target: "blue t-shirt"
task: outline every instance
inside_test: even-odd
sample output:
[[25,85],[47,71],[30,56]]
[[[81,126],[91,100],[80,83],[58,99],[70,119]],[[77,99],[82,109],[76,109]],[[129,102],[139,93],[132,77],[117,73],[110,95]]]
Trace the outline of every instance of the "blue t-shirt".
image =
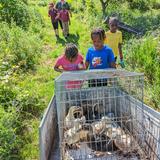
[[89,62],[89,69],[103,69],[110,68],[110,64],[113,62],[115,62],[114,55],[112,51],[112,49],[105,45],[104,46],[101,50],[95,50],[95,48],[93,47],[89,48],[86,56],[86,61]]

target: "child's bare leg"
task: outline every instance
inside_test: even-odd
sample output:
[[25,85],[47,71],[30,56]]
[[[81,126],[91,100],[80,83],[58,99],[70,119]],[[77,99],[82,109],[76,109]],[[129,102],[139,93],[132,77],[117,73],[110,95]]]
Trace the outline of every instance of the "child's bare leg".
[[63,28],[63,34],[66,39],[67,36],[67,29],[66,22],[62,22]]

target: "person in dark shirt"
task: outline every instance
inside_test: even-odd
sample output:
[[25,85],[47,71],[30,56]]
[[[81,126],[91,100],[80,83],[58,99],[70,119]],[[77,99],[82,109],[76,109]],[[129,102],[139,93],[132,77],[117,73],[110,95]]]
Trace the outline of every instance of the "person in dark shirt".
[[[68,4],[69,3],[64,0],[60,0],[60,1],[56,3],[55,8],[59,11],[63,10],[61,9],[63,8],[69,11],[70,15],[71,18],[72,16],[72,14],[70,9],[70,5]],[[63,28],[63,26],[61,20],[59,19],[58,21],[61,27],[62,30]]]
[[58,25],[58,20],[56,19],[58,12],[54,7],[54,3],[50,3],[49,6],[48,16],[51,17],[51,21],[53,26],[53,28],[55,32],[56,37],[59,38]]

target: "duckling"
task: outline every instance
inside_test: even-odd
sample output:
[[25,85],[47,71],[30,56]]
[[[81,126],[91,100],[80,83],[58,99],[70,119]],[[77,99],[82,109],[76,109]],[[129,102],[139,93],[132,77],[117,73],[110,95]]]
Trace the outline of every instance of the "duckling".
[[91,125],[90,123],[89,132],[87,134],[87,143],[88,147],[92,149],[93,151],[97,151],[96,155],[98,156],[99,154],[102,155],[107,153],[99,153],[102,152],[108,152],[117,150],[117,147],[115,145],[113,140],[105,134],[106,128],[110,127],[111,123],[111,120],[107,117],[102,117],[101,121],[95,122],[94,121]]
[[112,127],[112,121],[109,117],[105,116],[103,116],[100,121],[94,122],[91,124],[92,129],[93,133],[97,135],[103,133],[101,132],[105,132],[107,129]]
[[86,120],[85,117],[84,115],[83,117],[82,108],[78,106],[73,106],[71,107],[70,108],[66,117],[65,116],[64,124],[64,128],[67,129],[74,128],[74,127],[78,129],[82,128],[78,125],[83,124],[84,124]]
[[123,152],[123,154],[132,154],[136,151],[139,156],[142,157],[139,159],[146,159],[148,158],[144,158],[144,154],[145,155],[142,150],[138,143],[134,137],[128,133],[125,133],[122,129],[121,134],[121,136],[117,136],[115,140],[114,139],[115,144],[119,149],[119,150]]
[[116,151],[118,149],[114,142],[114,140],[112,140],[104,134],[98,135],[94,135],[93,133],[89,132],[87,136],[88,143],[87,143],[90,148],[95,151],[102,152],[109,152]]
[[88,134],[88,138],[91,143],[89,146],[92,147],[93,150],[95,150],[94,146],[97,146],[97,150],[95,151],[107,151],[107,152],[119,150],[119,146],[117,142],[117,146],[115,140],[116,139],[118,138],[116,137],[121,137],[122,131],[119,125],[114,122],[113,119],[107,116],[103,116],[100,121],[94,122],[91,124],[92,132],[93,133]]
[[101,121],[96,122],[92,123],[91,127],[92,126],[93,133],[98,134],[104,133],[105,135],[111,139],[115,139],[116,137],[121,135],[122,134],[122,130],[118,124],[114,122],[115,121],[111,118],[107,116],[103,116],[101,119]]
[[76,106],[71,106],[73,107],[70,107],[69,111],[65,119],[65,126],[64,139],[66,143],[67,146],[69,146],[69,148],[76,143],[80,141],[82,132],[81,133],[82,128],[86,121],[85,116],[82,115],[82,110],[81,108]]
[[67,144],[70,145],[74,144],[81,141],[88,139],[86,138],[89,131],[84,130],[80,129],[79,130],[75,130],[75,128],[72,128],[64,132],[64,138]]
[[102,111],[101,110],[102,106],[101,108],[101,104],[98,103],[92,104],[94,102],[82,102],[83,114],[86,118],[87,122],[87,123],[91,123],[95,120],[97,120],[101,118]]

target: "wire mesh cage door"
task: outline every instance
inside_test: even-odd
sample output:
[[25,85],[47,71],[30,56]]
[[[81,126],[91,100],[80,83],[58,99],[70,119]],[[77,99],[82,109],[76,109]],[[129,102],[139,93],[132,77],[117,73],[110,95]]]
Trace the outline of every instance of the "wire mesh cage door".
[[[143,74],[129,72],[118,70],[97,70],[93,71],[69,72],[63,74],[55,80],[56,92],[56,98],[59,132],[61,156],[61,159],[66,160],[74,159],[78,160],[103,159],[136,159],[149,159],[156,160],[158,157],[158,141],[157,137],[160,132],[157,125],[153,119],[152,122],[152,129],[147,129],[147,124],[151,124],[151,121],[147,121],[148,116],[144,109],[143,100]],[[152,144],[148,142],[149,137],[152,141]],[[154,134],[150,131],[154,130]]]

